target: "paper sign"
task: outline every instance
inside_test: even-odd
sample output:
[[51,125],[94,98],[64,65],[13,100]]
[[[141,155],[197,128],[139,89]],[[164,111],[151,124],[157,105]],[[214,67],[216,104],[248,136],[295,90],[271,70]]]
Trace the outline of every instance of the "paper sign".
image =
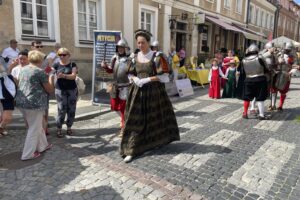
[[194,94],[193,87],[192,87],[190,79],[179,79],[181,80],[176,80],[175,82],[179,96],[182,97],[189,96]]

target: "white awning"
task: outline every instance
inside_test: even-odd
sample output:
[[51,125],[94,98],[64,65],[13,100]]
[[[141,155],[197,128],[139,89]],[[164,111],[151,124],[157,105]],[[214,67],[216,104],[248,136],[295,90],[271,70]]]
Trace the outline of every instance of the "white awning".
[[263,39],[262,36],[261,36],[257,34],[251,33],[248,31],[244,30],[240,28],[227,23],[224,21],[217,18],[206,16],[206,20],[207,19],[212,22],[222,27],[227,30],[236,31],[234,32],[242,33],[245,37],[245,38],[253,40],[260,41]]
[[243,36],[244,34],[245,38],[252,40],[261,41],[262,40],[261,36],[257,35],[247,32],[243,31]]

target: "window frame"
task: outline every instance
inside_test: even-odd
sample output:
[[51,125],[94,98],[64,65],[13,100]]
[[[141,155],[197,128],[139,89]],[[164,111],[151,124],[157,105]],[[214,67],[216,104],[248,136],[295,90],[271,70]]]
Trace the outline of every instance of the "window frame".
[[152,20],[153,18],[153,24],[151,34],[153,35],[152,40],[157,40],[158,21],[158,9],[156,7],[148,6],[150,5],[141,4],[140,2],[139,6],[139,10],[138,17],[139,15],[138,26],[139,28],[143,28],[141,26],[141,15],[142,11],[148,11],[148,13],[152,13],[153,15]]
[[260,11],[259,7],[256,7],[255,10],[255,24],[256,26],[260,26],[260,21],[261,23],[260,16]]
[[[228,10],[231,10],[231,2],[232,4],[231,0],[224,0],[224,8]],[[229,5],[227,6],[226,2],[227,4],[227,1]]]
[[271,14],[270,17],[270,29],[272,30],[274,26],[274,15]]
[[[242,14],[242,6],[243,8],[242,4],[243,6],[243,1],[241,0],[236,0],[236,7],[235,12],[239,14]],[[238,3],[239,1],[239,5]]]
[[[80,40],[79,35],[79,22],[78,17],[79,19],[78,4],[78,0],[73,0],[74,10],[73,8],[74,20],[74,37],[75,47],[80,47],[93,48],[94,38],[88,38],[91,40]],[[105,7],[105,0],[85,0],[85,4],[88,5],[88,1],[96,2],[96,12],[97,26],[96,30],[104,30],[106,29],[105,18],[106,14]],[[89,16],[88,7],[86,7],[86,16]],[[88,23],[88,19],[86,19],[87,21]],[[89,25],[86,26],[89,27]],[[86,33],[89,34],[89,32]]]
[[[15,37],[19,42],[19,44],[30,45],[32,40],[36,40],[37,39],[42,41],[46,45],[52,45],[57,42],[59,43],[60,41],[60,25],[59,14],[58,9],[59,11],[59,5],[58,0],[46,0],[47,2],[47,7],[46,5],[47,13],[48,31],[48,35],[46,36],[40,36],[33,34],[34,35],[27,34],[23,34],[22,29],[21,5],[21,0],[13,0],[14,12],[14,19]],[[35,21],[33,25],[33,32],[37,31],[37,26],[36,22],[41,21],[36,19],[36,12],[32,11],[33,18],[33,22],[35,19]],[[33,8],[36,9],[36,3],[34,0]],[[53,23],[56,22],[58,23]]]
[[254,24],[255,24],[255,13],[256,15],[255,10],[255,6],[251,4],[249,10],[249,17],[248,15],[249,20],[248,18],[249,23]]

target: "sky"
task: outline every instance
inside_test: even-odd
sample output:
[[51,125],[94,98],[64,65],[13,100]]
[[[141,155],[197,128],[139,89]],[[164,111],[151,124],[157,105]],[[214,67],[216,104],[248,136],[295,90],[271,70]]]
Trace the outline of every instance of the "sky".
[[294,2],[298,3],[299,4],[300,4],[300,0],[294,0]]

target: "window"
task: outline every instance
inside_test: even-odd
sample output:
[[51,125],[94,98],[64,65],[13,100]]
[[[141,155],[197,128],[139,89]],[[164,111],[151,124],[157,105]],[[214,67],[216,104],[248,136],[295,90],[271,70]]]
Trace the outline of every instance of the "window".
[[34,39],[38,39],[47,42],[60,42],[60,24],[58,8],[58,0],[13,0],[14,8],[14,12],[15,38],[20,41],[31,41]]
[[260,13],[258,8],[256,8],[256,16],[255,14],[256,18],[256,25],[259,26],[260,26]]
[[242,13],[242,0],[236,0],[236,12],[240,14]]
[[266,28],[269,29],[270,25],[270,16],[268,12],[266,15]]
[[231,0],[224,0],[224,8],[230,9],[231,5]]
[[93,40],[93,31],[97,29],[99,24],[98,20],[99,16],[99,12],[97,10],[97,1],[95,0],[77,0],[78,21],[78,39],[81,40],[89,41]]
[[265,13],[262,11],[261,12],[261,24],[259,24],[263,27],[265,27],[266,21],[265,17]]
[[271,15],[270,26],[271,24],[270,29],[273,29],[274,25],[274,17],[275,16]]
[[23,36],[30,36],[45,37],[49,37],[49,28],[48,24],[49,22],[49,18],[48,14],[49,14],[47,7],[48,1],[46,0],[21,0],[20,2],[21,18],[21,32]]
[[254,9],[253,5],[250,5],[250,9],[248,15],[248,22],[252,23],[253,25],[254,21],[254,14],[253,16]]
[[144,8],[141,12],[141,29],[143,29],[147,30],[152,33],[153,33],[153,20],[154,22],[153,18],[154,14],[150,11],[144,10]]
[[147,5],[141,4],[139,4],[139,28],[147,30],[151,32],[153,36],[153,39],[157,39],[158,21],[158,8]]

